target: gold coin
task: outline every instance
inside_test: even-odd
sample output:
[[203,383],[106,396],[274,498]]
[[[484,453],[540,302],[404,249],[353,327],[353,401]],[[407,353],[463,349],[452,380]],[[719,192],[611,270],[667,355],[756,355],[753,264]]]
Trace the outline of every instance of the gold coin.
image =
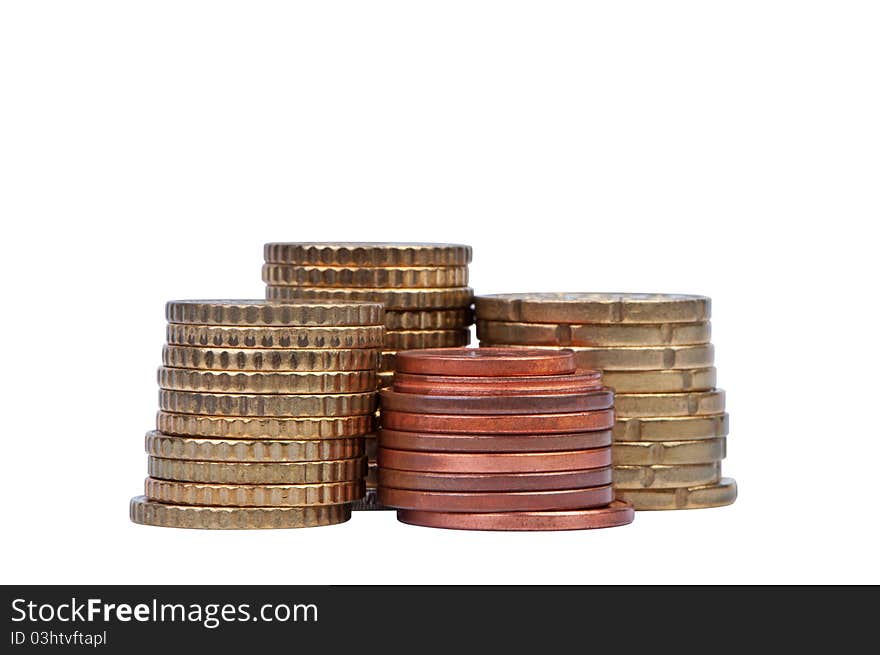
[[390,310],[385,313],[385,326],[387,330],[419,330],[452,329],[466,328],[472,324],[472,310],[467,308],[442,310],[426,310],[406,311]]
[[260,507],[242,508],[174,505],[150,501],[143,496],[137,496],[130,500],[130,518],[133,523],[162,527],[205,529],[270,529],[315,527],[343,523],[351,518],[351,505],[314,506],[310,507]]
[[289,264],[369,267],[376,266],[465,266],[471,261],[472,250],[469,246],[457,244],[423,243],[345,243],[301,242],[299,243],[267,243],[264,247],[264,258],[266,262]]
[[[688,369],[710,367],[714,362],[714,347],[710,344],[700,345],[657,347],[616,347],[612,348],[570,347],[566,348],[575,352],[577,367],[605,370],[647,370]],[[557,350],[553,347],[515,344],[481,343],[481,346],[487,346],[511,348],[550,349]]]
[[735,480],[728,478],[722,478],[718,483],[709,485],[689,487],[683,487],[675,489],[621,489],[615,490],[616,499],[630,502],[636,510],[664,510],[693,509],[718,507],[732,504],[737,498],[737,486]]
[[148,474],[153,478],[165,480],[204,483],[231,484],[316,484],[359,480],[365,476],[367,464],[366,458],[312,462],[258,462],[238,463],[197,461],[148,457]]
[[708,439],[727,436],[729,432],[729,415],[725,413],[712,416],[664,417],[640,418],[618,418],[612,432],[614,441],[675,441]]
[[470,306],[473,298],[473,290],[469,287],[442,288],[398,289],[367,288],[355,289],[308,287],[275,286],[269,285],[266,289],[266,298],[279,300],[292,299],[312,300],[321,299],[337,301],[368,300],[381,303],[389,310],[447,309],[464,308]]
[[710,320],[711,302],[709,298],[701,296],[669,294],[609,293],[521,293],[480,296],[475,299],[477,320],[482,320],[534,323],[563,323],[582,324],[605,323],[693,323]]
[[385,335],[385,347],[396,350],[402,350],[467,346],[470,342],[470,332],[467,328],[457,330],[424,330],[402,331],[387,331]]
[[219,348],[308,349],[344,349],[377,348],[383,346],[384,326],[312,327],[264,327],[260,328],[209,326],[180,324],[168,324],[166,330],[168,344],[189,346]]
[[249,417],[303,417],[354,416],[372,413],[375,409],[375,393],[327,394],[312,395],[250,394],[228,394],[159,390],[159,406],[161,410],[178,413],[214,416]]
[[157,431],[149,431],[145,438],[145,451],[152,456],[167,459],[189,460],[219,462],[309,462],[358,458],[366,454],[363,437],[326,439],[298,440],[259,440],[195,438],[167,435]]
[[189,391],[231,393],[276,394],[315,394],[364,392],[376,390],[377,376],[373,371],[302,372],[274,372],[270,373],[252,372],[234,372],[210,371],[160,367],[158,371],[158,384],[161,389]]
[[713,462],[723,459],[726,455],[726,437],[719,438],[681,441],[643,442],[615,442],[612,449],[612,460],[614,465],[694,464],[700,464]]
[[148,477],[145,481],[145,496],[151,500],[175,504],[248,507],[259,507],[332,505],[350,502],[363,497],[365,489],[364,480],[331,483],[311,484],[255,484],[241,485],[196,483],[161,480]]
[[619,393],[674,393],[696,391],[707,391],[715,388],[717,381],[717,373],[714,367],[707,368],[668,370],[642,371],[604,371],[603,376],[604,384]]
[[683,465],[650,465],[640,466],[634,465],[614,466],[613,471],[613,482],[615,489],[668,488],[674,488],[713,484],[718,482],[721,478],[721,465],[719,461],[710,463]]
[[384,319],[384,309],[376,303],[363,303],[286,301],[282,302],[262,300],[177,300],[166,303],[167,322],[206,325],[249,326],[306,326],[315,325],[338,326],[381,325]]
[[639,418],[662,417],[693,416],[711,415],[723,413],[725,408],[725,392],[719,389],[709,391],[663,394],[659,393],[649,394],[615,394],[614,404],[616,416],[620,418]]
[[163,434],[194,437],[269,440],[287,439],[296,440],[336,439],[362,436],[372,430],[374,418],[372,414],[357,416],[302,418],[242,417],[228,417],[202,416],[161,412],[157,412],[157,428]]
[[262,273],[263,281],[268,284],[277,285],[346,288],[400,288],[404,287],[427,288],[442,288],[466,286],[468,282],[468,270],[466,266],[456,267],[412,267],[354,268],[315,266],[304,266],[268,263],[263,266]]
[[575,346],[607,347],[612,346],[642,346],[687,345],[709,343],[711,335],[710,322],[690,323],[635,324],[563,324],[481,321],[476,322],[478,338],[489,343],[514,343],[526,345]]
[[207,348],[188,346],[165,345],[162,352],[162,363],[168,367],[206,370],[239,371],[321,372],[325,371],[370,370],[376,368],[379,363],[380,351],[376,349],[277,349],[247,348],[243,349]]

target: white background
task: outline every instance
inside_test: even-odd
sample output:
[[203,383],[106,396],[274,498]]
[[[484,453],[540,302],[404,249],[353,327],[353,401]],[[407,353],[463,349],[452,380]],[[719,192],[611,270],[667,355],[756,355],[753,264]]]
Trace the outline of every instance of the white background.
[[[880,16],[873,2],[515,2],[384,2],[175,2],[4,2],[0,11],[0,210],[3,219],[2,456],[4,551],[0,564],[3,583],[138,583],[879,582],[876,473],[880,459],[877,413],[877,233],[880,168]],[[712,295],[717,363],[733,424],[724,472],[740,482],[740,500],[728,509],[640,514],[630,527],[590,532],[503,535],[435,530],[398,525],[392,513],[360,513],[343,526],[298,531],[210,532],[148,528],[128,523],[127,506],[147,471],[142,434],[153,425],[166,299],[193,297],[262,297],[261,245],[270,240],[425,240],[467,242],[475,248],[471,282],[478,292],[549,290],[690,292]]]

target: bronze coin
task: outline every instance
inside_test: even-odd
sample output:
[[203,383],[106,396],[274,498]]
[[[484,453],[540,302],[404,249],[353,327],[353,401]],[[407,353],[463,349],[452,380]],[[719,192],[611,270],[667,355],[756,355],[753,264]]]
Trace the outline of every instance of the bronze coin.
[[[382,429],[379,434],[381,444],[386,448],[404,450],[438,452],[536,452],[578,450],[584,450],[609,446],[612,442],[612,430],[595,431],[564,434],[515,434],[511,435],[489,434],[448,434],[401,431]],[[375,459],[375,441],[371,444],[368,440],[367,453],[371,448]]]
[[610,466],[612,462],[611,447],[587,450],[526,453],[436,453],[397,450],[380,447],[377,454],[377,462],[380,468],[388,468],[409,471],[420,471],[442,473],[452,472],[471,473],[503,473],[565,471],[600,468]]
[[507,512],[545,510],[581,509],[605,506],[613,501],[613,488],[609,485],[589,488],[548,491],[510,492],[442,492],[403,490],[383,486],[378,488],[378,499],[381,504],[400,509],[412,509],[445,512]]
[[383,428],[413,432],[428,432],[474,434],[530,434],[582,432],[596,430],[607,430],[614,426],[614,411],[609,409],[589,412],[552,414],[508,415],[450,415],[407,413],[390,410],[383,411],[381,420]]
[[571,374],[575,372],[574,354],[566,350],[508,349],[501,348],[438,348],[398,352],[395,363],[396,371],[407,373],[450,376],[518,376]]
[[579,369],[575,373],[567,375],[517,376],[512,377],[490,376],[453,376],[423,375],[395,372],[393,380],[393,390],[403,393],[412,393],[432,395],[463,395],[544,394],[580,393],[602,388],[602,374],[599,370]]
[[546,531],[591,529],[621,526],[631,523],[634,518],[634,511],[630,504],[620,501],[614,501],[606,507],[591,509],[564,511],[510,512],[496,513],[457,513],[410,510],[399,510],[397,514],[398,520],[406,524],[428,527],[468,530],[508,531]]
[[577,471],[562,471],[527,473],[433,473],[380,468],[378,474],[379,486],[411,490],[464,492],[491,491],[507,492],[526,491],[540,491],[594,487],[611,484],[612,472],[610,467]]
[[612,408],[614,404],[614,393],[607,389],[586,392],[578,394],[474,396],[445,396],[402,393],[389,389],[384,389],[381,393],[381,407],[386,410],[432,414],[457,414],[480,415],[517,414],[553,414],[592,411]]

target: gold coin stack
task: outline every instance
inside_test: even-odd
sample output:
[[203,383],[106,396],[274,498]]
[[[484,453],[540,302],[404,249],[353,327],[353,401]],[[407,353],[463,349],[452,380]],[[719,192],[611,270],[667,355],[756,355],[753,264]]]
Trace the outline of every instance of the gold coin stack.
[[344,522],[351,517],[351,503],[364,498],[366,465],[364,435],[371,431],[376,399],[377,369],[384,340],[383,307],[377,303],[305,301],[275,302],[259,300],[171,301],[166,305],[167,339],[158,376],[160,390],[157,429],[146,434],[149,473],[143,495],[130,500],[130,517],[136,523],[169,527],[235,529],[310,527]]
[[[392,386],[395,353],[401,350],[465,346],[470,343],[473,291],[468,285],[468,267],[472,254],[470,246],[456,244],[301,242],[299,243],[265,243],[262,277],[267,286],[266,298],[277,300],[299,299],[358,300],[383,303],[385,309],[385,342],[379,372],[379,388]],[[369,464],[367,499],[355,505],[355,509],[380,509],[375,500],[376,478],[376,433],[367,438]]]
[[481,346],[567,348],[575,352],[578,367],[602,370],[605,384],[615,390],[616,423],[613,432],[613,480],[617,499],[630,501],[637,510],[687,509],[723,506],[734,502],[738,491],[734,479],[721,477],[721,460],[725,457],[728,426],[724,392],[715,387],[714,349],[710,341],[710,298],[699,296],[660,294],[538,293],[490,295],[475,298],[477,331]]

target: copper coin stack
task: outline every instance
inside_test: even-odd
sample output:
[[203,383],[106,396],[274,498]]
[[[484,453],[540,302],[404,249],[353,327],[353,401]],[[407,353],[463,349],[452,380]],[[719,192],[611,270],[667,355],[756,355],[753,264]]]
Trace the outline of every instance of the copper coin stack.
[[699,296],[666,294],[528,293],[483,296],[476,299],[477,332],[481,345],[546,349],[567,348],[574,351],[578,366],[603,370],[605,384],[615,390],[617,419],[614,429],[614,485],[617,498],[629,501],[638,510],[687,509],[730,505],[737,497],[736,481],[721,476],[721,460],[725,457],[728,426],[724,392],[715,386],[714,350],[710,340],[710,298]]
[[632,507],[613,499],[611,463],[611,431],[614,421],[614,393],[603,386],[600,372],[576,369],[573,353],[565,351],[454,348],[407,351],[398,353],[393,387],[381,392],[383,411],[378,453],[379,502],[398,509],[399,521],[422,526],[487,530],[555,530],[609,527],[632,522]]
[[[262,277],[267,286],[266,297],[270,299],[291,299],[358,300],[383,303],[385,310],[386,336],[379,373],[379,387],[390,386],[396,352],[410,349],[465,346],[470,343],[473,290],[468,287],[468,267],[472,254],[470,246],[454,244],[398,243],[298,242],[300,243],[265,243]],[[366,439],[370,461],[367,498],[355,505],[355,509],[382,509],[375,501],[375,455],[376,441],[374,433]]]
[[146,433],[149,472],[144,495],[131,499],[130,516],[135,523],[168,527],[235,529],[310,527],[344,522],[351,517],[351,503],[364,497],[366,466],[364,435],[371,431],[376,399],[377,369],[384,340],[383,307],[377,303],[349,302],[236,300],[172,301],[167,304],[167,344],[163,349],[163,366],[158,370],[159,408],[156,430]]

